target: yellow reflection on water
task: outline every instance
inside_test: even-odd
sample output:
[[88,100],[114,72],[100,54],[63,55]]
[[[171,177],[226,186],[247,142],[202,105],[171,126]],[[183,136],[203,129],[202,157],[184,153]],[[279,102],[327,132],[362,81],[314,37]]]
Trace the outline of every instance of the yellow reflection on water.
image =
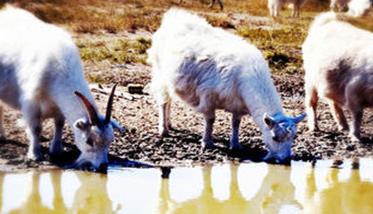
[[328,187],[320,191],[315,188],[315,171],[310,172],[307,177],[307,201],[305,205],[305,213],[359,213],[357,214],[366,213],[373,213],[373,185],[372,181],[362,181],[359,171],[356,170],[352,171],[348,179],[344,181],[339,181],[338,176],[341,170],[335,169],[330,169],[326,178],[328,185]]
[[268,165],[261,163],[244,164],[238,165],[229,164],[214,166],[172,169],[169,179],[161,179],[160,169],[119,169],[110,170],[108,175],[71,171],[60,171],[16,173],[0,173],[0,213],[7,213],[174,213],[310,213],[373,213],[373,161],[368,159],[363,162],[360,170],[352,170],[346,165],[341,170],[330,168],[325,161],[313,168],[307,163],[293,162],[292,167]]

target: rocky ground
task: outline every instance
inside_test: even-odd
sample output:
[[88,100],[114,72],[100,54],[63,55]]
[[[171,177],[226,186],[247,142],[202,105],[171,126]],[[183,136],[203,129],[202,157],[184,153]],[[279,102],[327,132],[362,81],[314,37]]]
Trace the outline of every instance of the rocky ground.
[[[101,83],[101,88],[96,84],[92,84],[92,91],[103,113],[108,97],[107,93],[114,82],[119,83],[115,100],[113,116],[127,128],[127,132],[122,135],[117,134],[115,140],[110,148],[110,160],[113,165],[143,166],[137,162],[160,166],[174,166],[249,160],[259,161],[266,153],[266,148],[262,141],[260,131],[249,116],[244,117],[240,130],[240,141],[244,148],[240,153],[232,153],[227,150],[231,130],[229,113],[218,111],[215,125],[214,134],[216,149],[201,151],[200,141],[203,128],[202,116],[180,101],[175,101],[172,106],[172,124],[174,128],[170,136],[161,140],[157,134],[158,113],[154,101],[147,91],[147,86],[150,81],[150,67],[145,65],[146,49],[151,45],[151,35],[159,24],[162,13],[170,6],[168,1],[145,1],[142,4],[130,1],[124,4],[118,1],[90,1],[93,5],[80,2],[78,7],[71,7],[68,0],[63,4],[53,5],[19,0],[26,9],[32,11],[44,20],[60,25],[71,32],[80,51],[84,64],[86,76],[89,82]],[[307,34],[307,29],[316,12],[305,12],[300,19],[283,18],[273,19],[262,15],[267,13],[265,3],[258,1],[247,3],[226,0],[227,8],[224,12],[198,8],[193,4],[187,5],[207,18],[210,23],[240,36],[256,45],[263,53],[274,73],[273,77],[276,86],[281,95],[286,112],[294,116],[304,111],[304,96],[301,51],[301,45]],[[348,134],[339,132],[327,106],[319,104],[319,124],[321,131],[316,133],[308,133],[304,121],[298,126],[298,136],[293,145],[293,159],[308,161],[319,159],[340,159],[356,157],[373,157],[373,110],[366,109],[362,129],[363,142],[354,144],[348,139]],[[51,121],[46,121],[42,135],[44,160],[40,162],[27,161],[26,156],[28,142],[24,129],[17,124],[20,113],[6,107],[4,121],[7,140],[0,140],[0,170],[21,170],[33,168],[51,168],[71,162],[80,154],[74,144],[72,133],[69,127],[65,126],[63,142],[66,151],[60,160],[52,160],[47,153],[48,143],[52,138],[52,128]],[[128,91],[129,85],[140,85],[140,90]],[[261,8],[261,15],[255,13],[256,8]],[[241,11],[235,7],[250,9]],[[362,23],[368,23],[364,17]],[[163,2],[163,7],[158,5]]]
[[[114,117],[126,127],[127,131],[124,135],[117,134],[115,140],[110,148],[110,159],[112,164],[127,165],[129,160],[153,165],[180,166],[233,161],[252,160],[256,161],[265,155],[266,149],[261,139],[259,130],[251,118],[247,116],[243,119],[240,131],[240,141],[244,148],[240,153],[232,153],[227,150],[230,132],[230,114],[222,111],[218,111],[214,133],[216,148],[202,152],[200,142],[203,125],[203,121],[201,115],[195,112],[189,107],[180,101],[175,101],[172,106],[172,121],[174,129],[169,137],[162,140],[157,136],[157,109],[152,98],[147,92],[147,85],[149,81],[149,67],[140,65],[117,65],[106,69],[116,71],[120,70],[125,75],[118,78],[119,83],[125,80],[130,87],[134,83],[144,86],[142,90],[129,93],[127,87],[119,87],[114,106]],[[346,134],[338,131],[328,108],[325,104],[321,104],[319,114],[320,127],[322,131],[315,133],[308,133],[304,122],[299,123],[298,136],[292,148],[294,155],[293,159],[298,160],[310,161],[316,159],[367,157],[373,157],[373,113],[370,109],[366,111],[362,130],[363,142],[359,143],[352,143]],[[16,121],[21,115],[16,111],[6,108],[4,125],[8,139],[0,141],[0,165],[3,170],[15,170],[31,168],[47,168],[54,167],[53,161],[47,153],[48,143],[52,136],[52,127],[50,121],[46,122],[42,138],[45,161],[35,162],[26,160],[27,144],[26,135],[23,128],[18,126]],[[303,111],[304,92],[302,75],[272,76],[283,100],[284,106],[288,114],[297,114]],[[65,152],[62,163],[72,162],[79,153],[73,142],[72,133],[66,124],[64,135]],[[101,85],[102,89],[97,85],[92,84],[92,91],[102,111],[103,111],[108,97],[106,91],[110,90],[111,85]],[[94,72],[95,66],[86,66]]]

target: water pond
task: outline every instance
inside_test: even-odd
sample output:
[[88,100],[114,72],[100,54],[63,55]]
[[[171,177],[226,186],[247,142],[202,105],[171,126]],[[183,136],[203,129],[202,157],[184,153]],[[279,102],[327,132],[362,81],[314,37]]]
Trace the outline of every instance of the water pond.
[[162,179],[161,169],[155,168],[146,169],[128,168],[110,168],[107,175],[88,172],[55,170],[49,171],[31,171],[23,173],[0,173],[0,213],[7,213],[176,213],[294,213],[373,213],[373,159],[360,159],[360,169],[351,170],[351,162],[345,161],[340,169],[331,168],[331,161],[318,161],[314,168],[310,163],[292,162],[291,166],[281,166],[258,163],[228,164],[200,167],[172,168],[168,179]]

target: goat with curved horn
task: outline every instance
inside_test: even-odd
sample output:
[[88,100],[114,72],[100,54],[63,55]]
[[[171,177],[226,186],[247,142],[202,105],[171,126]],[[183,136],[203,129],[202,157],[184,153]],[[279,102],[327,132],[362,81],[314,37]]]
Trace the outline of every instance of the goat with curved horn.
[[[27,158],[35,160],[43,159],[44,155],[41,150],[40,137],[43,120],[50,118],[54,120],[55,127],[54,136],[50,144],[49,153],[53,156],[59,157],[63,154],[62,139],[63,128],[66,119],[74,134],[74,141],[81,153],[74,165],[75,168],[86,168],[98,171],[107,167],[107,159],[109,145],[114,139],[114,130],[124,130],[115,120],[110,119],[111,113],[112,97],[109,106],[108,117],[99,114],[93,97],[84,76],[82,64],[78,49],[69,33],[58,27],[45,23],[27,11],[7,5],[0,10],[0,83],[0,101],[16,109],[21,111],[28,135],[29,143]],[[43,51],[39,51],[38,47],[43,47]],[[48,45],[44,44],[47,39]],[[107,124],[103,125],[105,120]]]
[[[113,87],[109,96],[105,117],[101,116],[94,106],[85,95],[77,91],[74,92],[82,102],[86,110],[89,121],[83,118],[79,120],[75,123],[75,127],[83,131],[91,132],[92,136],[82,136],[86,142],[84,146],[89,147],[86,149],[90,152],[83,153],[95,157],[89,157],[92,159],[98,158],[103,160],[100,165],[94,166],[90,166],[91,163],[86,163],[88,158],[78,159],[74,165],[80,165],[87,166],[90,168],[96,168],[101,169],[103,165],[107,166],[107,152],[109,144],[104,142],[110,142],[114,139],[113,133],[113,129],[122,132],[124,131],[124,128],[115,121],[111,119],[113,102],[114,98],[115,90],[117,85],[116,83]],[[98,157],[97,156],[98,153],[92,153],[93,149],[96,149],[102,151],[106,151]],[[102,140],[98,139],[97,136],[104,138]]]

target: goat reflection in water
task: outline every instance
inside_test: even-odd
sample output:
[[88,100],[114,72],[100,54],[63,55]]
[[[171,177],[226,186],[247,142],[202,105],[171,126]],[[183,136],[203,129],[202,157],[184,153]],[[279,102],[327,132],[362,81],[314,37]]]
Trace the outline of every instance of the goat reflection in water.
[[13,214],[20,213],[50,213],[54,210],[59,212],[57,213],[66,213],[66,208],[64,204],[62,199],[60,182],[61,176],[61,172],[58,172],[51,174],[51,178],[54,192],[53,203],[53,209],[51,209],[47,206],[43,204],[39,190],[40,178],[40,172],[32,172],[31,178],[31,181],[27,183],[31,184],[30,189],[31,187],[29,194],[26,199],[24,203],[19,207],[9,212]]
[[[12,214],[21,213],[115,213],[112,208],[112,203],[107,192],[107,176],[100,174],[95,174],[80,172],[76,172],[75,174],[80,181],[81,185],[75,193],[72,207],[69,208],[65,205],[61,187],[61,180],[63,172],[55,170],[50,173],[31,172],[31,177],[30,187],[31,189],[24,203],[17,208],[8,212]],[[53,192],[53,198],[51,207],[44,204],[41,198],[40,187],[40,178],[42,174],[50,174]],[[4,174],[1,174],[1,181],[3,181]],[[0,208],[0,212],[2,212],[1,207]]]
[[346,181],[340,181],[339,178],[340,170],[336,169],[330,169],[326,178],[328,187],[320,191],[317,191],[316,186],[316,181],[315,170],[310,171],[307,176],[307,185],[305,197],[306,198],[304,210],[304,213],[334,213],[343,210],[343,213],[357,213],[361,214],[366,213],[373,213],[373,206],[372,202],[373,196],[373,182],[363,181],[358,170],[353,170]]
[[[230,195],[228,199],[224,200],[220,200],[214,197],[211,176],[212,167],[205,167],[202,172],[203,176],[203,187],[201,195],[197,198],[180,203],[173,201],[170,197],[169,184],[167,179],[162,180],[160,197],[161,201],[159,209],[159,213],[279,213],[279,211],[283,205],[293,205],[301,209],[301,205],[294,198],[295,187],[290,181],[290,170],[286,170],[284,166],[277,166],[269,165],[268,173],[265,177],[258,191],[251,200],[247,200],[241,193],[238,180],[238,165],[230,165],[230,185],[229,189]],[[252,177],[256,175],[248,175]]]
[[[359,170],[352,170],[344,180],[339,175],[343,170],[323,168],[307,168],[305,164],[290,167],[259,164],[245,164],[241,165],[224,165],[220,167],[188,168],[180,168],[172,170],[169,179],[160,179],[160,172],[156,169],[132,169],[127,171],[111,172],[107,175],[70,171],[31,172],[24,174],[6,174],[0,173],[0,213],[152,213],[156,212],[161,213],[275,213],[301,211],[305,213],[327,213],[342,210],[353,213],[373,213],[373,206],[371,202],[373,195],[373,177],[368,175],[370,182],[362,178]],[[183,191],[179,192],[181,186],[185,191],[190,191],[198,193],[190,197],[183,195]],[[22,197],[23,192],[22,185],[28,185],[31,191]],[[218,191],[227,188],[227,195],[222,200]],[[45,183],[45,178],[50,178],[51,186]],[[44,190],[50,186],[49,193]],[[319,182],[323,182],[324,186],[319,186]],[[44,200],[50,200],[49,204]],[[9,206],[10,201],[14,203]],[[27,179],[32,179],[28,183]],[[141,212],[138,208],[143,208]],[[196,180],[199,184],[195,185]]]

